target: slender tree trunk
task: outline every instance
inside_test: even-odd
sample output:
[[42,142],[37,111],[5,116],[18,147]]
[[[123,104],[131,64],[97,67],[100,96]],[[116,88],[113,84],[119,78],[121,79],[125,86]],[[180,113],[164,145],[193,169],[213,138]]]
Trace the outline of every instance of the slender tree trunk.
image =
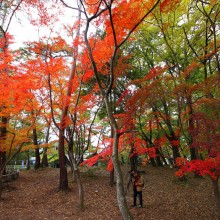
[[[4,141],[6,137],[7,132],[7,128],[6,128],[8,120],[6,117],[2,117],[1,120],[2,118],[1,123],[2,123],[1,127],[2,125],[0,132],[0,140],[3,140]],[[4,169],[2,170],[0,170],[1,173],[2,171],[2,174],[5,174],[5,169],[4,165],[6,160],[6,152],[2,149],[1,151],[1,145],[0,147],[0,168]]]
[[190,152],[191,160],[197,159],[196,150],[192,145],[193,141],[193,134],[194,128],[193,113],[192,98],[191,94],[190,96],[187,97],[187,105],[189,109],[189,121],[188,119],[189,127],[189,140]]
[[124,190],[124,186],[122,174],[120,167],[120,162],[118,158],[118,145],[119,137],[115,132],[114,137],[113,151],[112,158],[113,162],[115,171],[116,178],[116,182],[117,198],[120,211],[121,212],[124,219],[128,220],[132,220],[133,218],[130,212],[127,204]]
[[162,151],[161,146],[160,149],[158,149],[160,155],[164,164],[167,165],[168,165],[164,155]]
[[27,158],[26,169],[29,170],[30,168],[30,154],[28,149],[27,154]]
[[70,153],[71,155],[73,151],[69,149],[71,148],[69,146],[68,150],[68,154],[70,163],[70,165],[72,176],[72,181],[75,182],[76,181],[75,176],[73,162],[72,161]]
[[163,165],[161,161],[161,153],[157,147],[156,150],[156,154],[157,154],[156,158],[157,166],[162,167],[163,167]]
[[84,194],[83,185],[81,179],[80,173],[77,163],[75,159],[72,151],[70,149],[69,151],[69,155],[72,166],[73,166],[74,176],[76,180],[78,189],[79,197],[79,205],[80,209],[84,210]]
[[119,154],[118,150],[119,142],[118,126],[113,115],[112,108],[111,110],[111,105],[108,99],[108,95],[107,94],[104,98],[105,104],[110,121],[110,124],[112,128],[113,134],[113,144],[112,159],[114,167],[116,181],[117,199],[119,208],[122,215],[124,219],[128,220],[132,220],[133,218],[129,210],[126,199],[125,195],[123,179],[122,172],[120,167]]
[[48,167],[48,161],[47,152],[47,148],[44,148],[43,150],[43,154],[41,164],[42,167]]
[[154,158],[152,157],[150,157],[150,162],[153,167],[156,167],[156,163]]
[[178,157],[180,157],[179,148],[179,147],[175,145],[171,145],[173,154],[174,166],[175,164],[175,162]]
[[4,163],[3,162],[0,166],[0,199],[1,199],[3,188],[3,175],[5,171],[6,166],[8,162],[8,161],[5,160]]
[[38,144],[38,140],[36,128],[34,128],[33,131],[33,140],[35,147],[35,164],[34,168],[36,169],[40,168],[40,154]]
[[64,129],[60,129],[59,134],[59,148],[58,146],[59,160],[60,176],[59,186],[59,190],[63,190],[65,191],[69,189],[68,184],[68,178],[66,164],[65,152],[64,143]]
[[[62,115],[59,130],[59,150],[58,148],[59,153],[60,171],[60,178],[59,189],[62,190],[67,190],[68,188],[68,180],[66,164],[64,140],[65,122],[66,118],[68,114],[69,106],[69,101],[72,94],[73,85],[73,81],[75,76],[77,64],[78,52],[78,43],[74,48],[73,55],[72,59],[73,58],[70,75],[69,77],[67,90],[66,95],[66,99],[64,105],[64,107],[62,111]],[[80,35],[80,31],[81,11],[80,9],[79,12],[78,16],[79,22],[76,32],[76,40]],[[79,7],[81,9],[81,3]]]
[[40,154],[38,146],[35,150],[35,164],[34,168],[37,169],[41,168],[40,167]]
[[76,169],[74,169],[75,174],[78,188],[79,196],[79,206],[81,210],[84,210],[85,205],[84,204],[84,192],[83,185],[81,179],[79,168],[76,166]]
[[[189,109],[189,122],[188,120],[189,126],[189,138],[190,154],[191,160],[193,160],[198,159],[198,155],[197,150],[193,145],[192,147],[193,143],[193,132],[195,128],[194,126],[193,113],[192,97],[190,94],[187,98],[187,105]],[[196,172],[194,173],[195,177],[200,177],[200,174],[199,176]]]
[[[47,148],[44,148],[43,153],[42,161],[41,166],[44,167],[48,167],[48,161],[47,152]],[[50,124],[52,123],[49,123],[47,130],[45,141],[46,145],[49,141],[50,129]]]
[[[5,163],[6,159],[6,152],[2,151],[0,151],[0,168],[3,168],[3,164]],[[5,167],[4,170],[1,171],[1,169],[0,172],[2,172],[4,175],[6,171],[5,172]]]
[[134,150],[134,148],[132,144],[130,151],[129,158],[130,156],[130,171],[136,171],[137,169],[137,155],[133,154]]

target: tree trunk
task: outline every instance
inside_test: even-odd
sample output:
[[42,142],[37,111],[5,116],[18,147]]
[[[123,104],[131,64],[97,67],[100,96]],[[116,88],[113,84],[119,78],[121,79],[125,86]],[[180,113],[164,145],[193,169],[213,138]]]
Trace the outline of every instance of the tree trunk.
[[41,165],[43,167],[48,167],[48,161],[47,152],[47,148],[44,148],[43,153],[43,155]]
[[71,152],[71,148],[69,148],[69,156],[70,162],[72,165],[73,166],[74,176],[76,180],[79,194],[79,205],[80,209],[84,210],[84,194],[83,185],[81,179],[80,173],[77,163],[75,159],[72,150]]
[[40,154],[38,146],[36,150],[35,148],[35,164],[34,168],[37,169],[41,168],[40,167]]
[[34,128],[33,131],[33,140],[35,147],[35,164],[34,168],[36,169],[40,168],[40,154],[38,144],[38,140],[36,128]]
[[[190,154],[191,160],[199,159],[198,158],[197,150],[193,145],[192,147],[193,141],[193,132],[195,128],[194,124],[193,115],[193,108],[192,101],[192,97],[191,95],[187,97],[187,105],[189,109],[189,137]],[[197,173],[196,172],[194,173],[195,177],[202,177]]]
[[6,169],[2,167],[4,167],[4,164],[6,160],[6,152],[0,151],[0,168],[3,169],[4,169],[4,170],[0,170],[0,173],[1,171],[4,175],[6,171],[5,170]]
[[[67,190],[69,189],[68,184],[68,180],[66,164],[64,136],[65,126],[66,117],[67,117],[69,109],[69,101],[71,97],[73,88],[73,81],[75,76],[77,64],[78,50],[78,44],[74,47],[73,54],[73,59],[69,78],[68,83],[66,94],[66,100],[65,100],[60,123],[59,130],[59,146],[58,150],[59,154],[60,172],[60,176],[59,189],[62,190]],[[79,23],[76,32],[76,40],[80,35],[80,26],[81,28],[80,22]],[[81,20],[81,10],[79,10],[78,13],[78,17],[79,21]],[[81,4],[79,3],[80,4],[79,8],[81,8]]]
[[193,110],[192,101],[192,97],[191,95],[187,97],[187,105],[189,109],[189,121],[188,119],[189,127],[189,140],[190,152],[191,160],[197,159],[196,149],[192,146],[193,140],[194,123],[193,116]]
[[156,158],[156,162],[157,166],[162,167],[163,167],[163,163],[161,161],[161,153],[157,147],[156,149],[156,154],[157,154]]
[[[164,164],[167,165],[168,165],[164,155],[161,149],[161,146],[160,149],[158,149],[160,157],[161,157]],[[162,163],[162,165],[163,165],[163,164]]]
[[115,173],[116,181],[117,199],[119,208],[122,215],[125,220],[133,220],[133,218],[129,210],[126,199],[125,194],[123,180],[122,172],[120,166],[119,153],[118,151],[119,141],[118,126],[113,114],[111,107],[108,97],[107,93],[106,96],[103,95],[107,112],[110,120],[110,124],[113,132],[113,140],[112,159]]
[[59,190],[63,190],[65,191],[69,189],[68,184],[68,180],[66,164],[65,152],[64,143],[64,130],[62,129],[60,129],[59,134],[59,145],[58,149],[59,159],[60,177],[59,186]]
[[120,211],[122,215],[125,220],[132,220],[133,218],[129,210],[126,200],[125,196],[123,180],[122,173],[120,167],[120,162],[118,158],[118,146],[119,136],[118,136],[115,131],[114,138],[113,151],[112,158],[115,171],[116,181],[117,198]]
[[[47,152],[47,148],[44,148],[43,153],[42,161],[41,166],[44,167],[48,167],[48,161]],[[51,122],[48,123],[48,124],[46,136],[45,141],[46,144],[48,144],[49,140],[50,130]]]
[[78,167],[77,166],[75,170],[74,168],[74,171],[76,178],[78,188],[79,196],[79,206],[81,210],[84,210],[84,194],[83,185],[81,179],[80,172]]
[[0,169],[0,199],[1,199],[3,188],[3,175],[5,171],[6,166],[8,162],[8,161],[5,160],[4,163],[1,164]]
[[156,167],[156,163],[154,158],[152,157],[150,157],[150,162],[153,167]]
[[[2,125],[1,124],[0,138],[1,140],[5,140],[7,132],[7,128],[6,128],[8,120],[6,117],[2,117],[1,123]],[[4,149],[1,150],[1,145],[0,148],[0,168],[1,168],[4,170],[0,170],[0,173],[1,171],[3,175],[5,172],[5,166],[4,166],[6,159],[6,152],[2,150]]]
[[134,148],[132,144],[130,151],[129,158],[130,156],[130,168],[131,166],[130,171],[136,171],[137,169],[137,155],[132,153],[134,152]]
[[27,152],[27,156],[26,169],[29,170],[30,168],[30,158],[29,149]]
[[180,157],[179,148],[179,146],[173,145],[171,145],[173,154],[174,166],[176,166],[175,163],[177,158]]

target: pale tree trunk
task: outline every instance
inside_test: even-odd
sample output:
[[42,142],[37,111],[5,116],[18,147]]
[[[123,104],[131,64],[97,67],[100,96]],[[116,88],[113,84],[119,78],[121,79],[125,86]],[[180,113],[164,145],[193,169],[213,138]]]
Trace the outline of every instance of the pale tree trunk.
[[73,168],[74,176],[76,180],[78,188],[79,196],[79,205],[80,209],[84,210],[84,194],[83,185],[81,179],[80,172],[76,161],[73,155],[73,152],[70,151],[69,153],[70,161]]
[[113,145],[112,158],[114,169],[116,180],[117,199],[120,211],[124,219],[128,220],[132,220],[133,218],[129,210],[126,199],[124,190],[124,186],[122,172],[120,167],[119,154],[118,150],[119,142],[118,126],[116,121],[111,110],[111,106],[107,96],[105,96],[105,103],[107,111],[110,121],[111,126],[113,131],[113,140],[114,138]]
[[[74,143],[74,134],[73,130],[69,129],[68,132],[69,130],[68,150],[68,152],[71,168],[72,173],[73,181],[77,183],[78,192],[79,198],[79,208],[82,210],[84,210],[85,207],[84,202],[84,191],[82,182],[79,168],[79,164],[81,163],[83,156],[83,151],[79,153],[78,158],[77,160],[76,157],[76,153],[75,156],[73,151]],[[76,123],[76,114],[74,117],[74,127]],[[75,130],[75,127],[74,128]]]
[[124,186],[122,173],[120,167],[120,162],[118,158],[118,147],[119,137],[115,132],[114,137],[113,152],[112,157],[114,168],[116,178],[116,182],[117,198],[120,211],[124,219],[128,220],[132,220],[133,218],[129,210],[126,199],[124,190]]

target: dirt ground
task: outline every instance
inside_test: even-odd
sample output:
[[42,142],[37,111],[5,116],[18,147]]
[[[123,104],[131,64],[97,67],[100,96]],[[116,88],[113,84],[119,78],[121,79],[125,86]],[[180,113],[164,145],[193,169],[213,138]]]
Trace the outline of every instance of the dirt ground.
[[[33,170],[20,172],[20,176],[16,181],[9,183],[3,191],[2,200],[0,200],[0,220],[33,220],[38,219],[61,220],[65,219],[78,220],[121,220],[122,218],[117,204],[115,187],[110,187],[108,174],[101,169],[95,170],[92,175],[87,172],[82,174],[82,179],[84,184],[85,196],[85,210],[81,211],[78,206],[78,197],[76,184],[70,180],[70,192],[61,192],[57,191],[59,173],[59,169],[48,168],[35,171]],[[154,168],[148,165],[145,169],[144,177],[146,181],[143,193],[144,208],[129,208],[135,220],[220,220],[220,216],[213,196],[209,178],[198,179],[190,175],[187,183],[178,183],[174,175],[175,170],[168,168]],[[132,205],[132,189],[127,195],[127,199],[129,207]],[[126,186],[129,179],[129,173],[125,181]]]

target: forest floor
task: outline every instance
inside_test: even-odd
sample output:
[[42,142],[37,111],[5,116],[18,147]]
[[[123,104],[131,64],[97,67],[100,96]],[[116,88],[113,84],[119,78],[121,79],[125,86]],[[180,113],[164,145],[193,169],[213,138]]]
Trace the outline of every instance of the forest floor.
[[[65,219],[78,220],[121,220],[122,218],[117,203],[115,187],[109,187],[109,177],[106,171],[102,169],[88,170],[82,174],[82,179],[85,192],[85,208],[82,212],[78,206],[78,196],[77,185],[70,180],[70,191],[68,192],[62,192],[57,190],[59,175],[59,169],[46,168],[48,169],[21,171],[18,179],[8,184],[4,189],[0,203],[0,220],[33,220],[38,219],[61,220]],[[164,168],[154,168],[149,165],[145,168],[140,168],[145,171],[144,177],[146,181],[143,192],[144,208],[132,208],[132,191],[131,186],[126,198],[131,212],[135,220],[219,220],[220,216],[214,199],[209,178],[194,178],[193,175],[188,177],[188,181],[184,183],[179,183],[174,175],[175,170],[168,167]],[[125,180],[126,186],[130,177],[128,173]],[[71,180],[71,176],[69,172],[69,174]]]

